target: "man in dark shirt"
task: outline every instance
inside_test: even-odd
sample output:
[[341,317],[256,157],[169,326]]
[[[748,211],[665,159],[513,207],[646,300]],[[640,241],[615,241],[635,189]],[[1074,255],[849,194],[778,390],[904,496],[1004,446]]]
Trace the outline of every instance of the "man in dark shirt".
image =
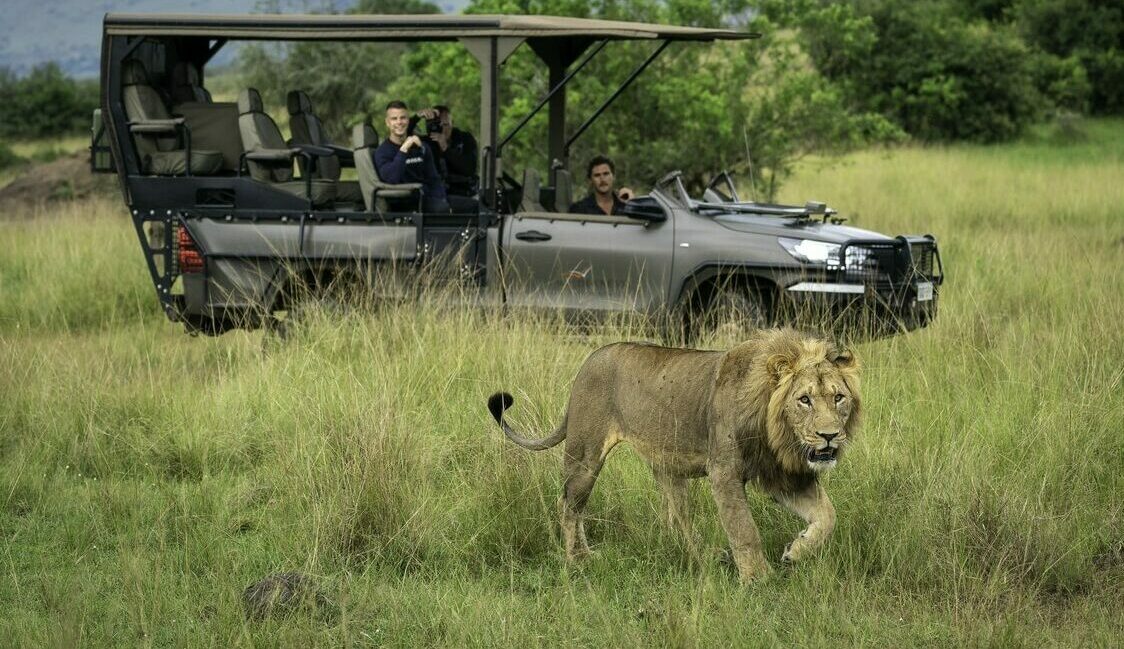
[[374,161],[380,177],[384,182],[393,184],[408,183],[422,183],[423,210],[428,213],[449,213],[446,190],[437,171],[434,154],[416,134],[407,135],[411,115],[404,101],[394,100],[387,105],[385,122],[388,130],[388,136],[374,152]]
[[441,130],[427,135],[434,145],[431,147],[435,155],[439,174],[444,178],[448,194],[455,196],[464,196],[475,197],[478,189],[478,146],[474,137],[469,133],[453,126],[453,120],[449,106],[438,105],[418,112],[428,120],[439,120]]
[[607,215],[618,215],[622,214],[625,202],[632,198],[633,194],[631,188],[625,187],[615,192],[613,188],[615,177],[615,164],[607,157],[599,154],[590,160],[587,167],[587,177],[590,183],[591,192],[586,198],[574,203],[570,207],[569,213]]

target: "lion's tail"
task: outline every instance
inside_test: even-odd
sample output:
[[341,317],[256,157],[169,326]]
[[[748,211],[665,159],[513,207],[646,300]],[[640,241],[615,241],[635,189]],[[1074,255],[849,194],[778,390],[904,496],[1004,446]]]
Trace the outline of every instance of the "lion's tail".
[[548,437],[536,440],[523,437],[514,431],[506,422],[503,417],[503,413],[513,404],[514,399],[509,393],[501,392],[492,395],[488,400],[488,408],[492,415],[500,425],[507,438],[518,445],[526,449],[536,451],[548,449],[560,443],[566,436],[566,421],[565,418],[556,431]]

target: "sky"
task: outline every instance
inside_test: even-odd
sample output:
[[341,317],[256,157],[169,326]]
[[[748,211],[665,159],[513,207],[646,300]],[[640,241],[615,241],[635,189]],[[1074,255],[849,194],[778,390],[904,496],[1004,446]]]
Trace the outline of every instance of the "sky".
[[[261,0],[2,0],[3,18],[0,22],[0,68],[7,68],[22,76],[36,66],[55,60],[69,75],[81,78],[95,77],[99,72],[100,42],[103,15],[109,12],[222,13],[251,13],[262,4]],[[307,7],[322,7],[329,3],[340,10],[354,5],[354,0],[334,0],[315,2],[307,0],[279,0],[276,4],[285,12],[302,12]],[[467,4],[467,0],[436,0],[447,13],[457,11]]]

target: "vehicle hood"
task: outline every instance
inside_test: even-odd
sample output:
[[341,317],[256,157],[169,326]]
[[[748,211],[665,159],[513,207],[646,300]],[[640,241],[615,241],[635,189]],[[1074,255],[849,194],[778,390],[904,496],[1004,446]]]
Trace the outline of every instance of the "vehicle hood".
[[804,219],[739,213],[728,213],[712,217],[714,222],[730,230],[755,234],[771,234],[779,237],[802,238],[811,239],[833,243],[840,243],[852,239],[892,240],[892,238],[880,233],[854,227]]

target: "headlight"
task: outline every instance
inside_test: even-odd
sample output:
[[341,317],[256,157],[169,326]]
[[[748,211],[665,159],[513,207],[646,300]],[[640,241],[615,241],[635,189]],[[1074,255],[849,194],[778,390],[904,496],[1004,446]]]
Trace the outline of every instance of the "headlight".
[[805,239],[793,239],[779,236],[778,241],[785,250],[796,259],[805,263],[821,265],[825,264],[836,267],[840,266],[840,245],[821,241]]

